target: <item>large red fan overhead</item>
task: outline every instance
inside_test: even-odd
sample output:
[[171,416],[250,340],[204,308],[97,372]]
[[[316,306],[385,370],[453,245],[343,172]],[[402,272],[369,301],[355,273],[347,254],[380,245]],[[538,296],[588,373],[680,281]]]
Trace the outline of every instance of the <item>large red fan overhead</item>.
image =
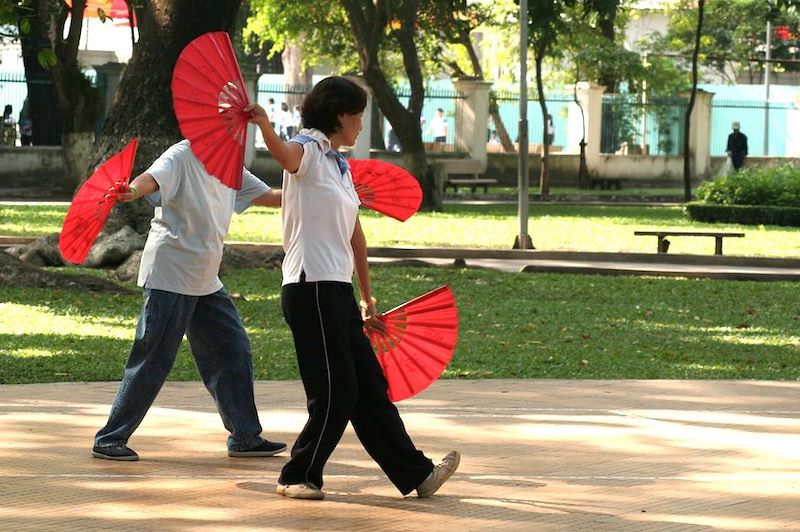
[[359,199],[364,206],[399,220],[404,221],[418,211],[422,200],[422,190],[417,180],[408,172],[404,169],[384,161],[371,159],[367,160],[356,160],[350,159],[348,162]]
[[446,285],[440,287],[384,313],[380,317],[387,327],[387,335],[369,331],[368,335],[388,383],[388,396],[394,403],[417,394],[426,388],[440,376],[453,356],[458,336],[458,317],[455,299],[451,290]]
[[83,184],[75,195],[65,218],[59,240],[59,248],[64,258],[73,263],[82,263],[86,258],[93,244],[105,223],[112,208],[117,202],[119,194],[128,190],[127,184],[130,178],[139,140],[137,136],[123,150],[114,155],[102,164]]
[[181,132],[191,143],[192,150],[210,174],[229,187],[238,190],[241,186],[248,118],[249,114],[242,109],[250,103],[229,36],[224,32],[205,33],[191,42],[180,54],[173,73],[172,86],[174,108]]

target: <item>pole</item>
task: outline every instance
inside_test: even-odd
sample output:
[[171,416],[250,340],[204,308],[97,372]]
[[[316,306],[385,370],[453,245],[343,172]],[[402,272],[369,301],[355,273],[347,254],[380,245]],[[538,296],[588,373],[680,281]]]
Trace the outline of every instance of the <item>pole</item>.
[[[770,62],[771,58],[771,23],[768,18],[766,28],[766,33],[765,74],[764,78],[765,86],[765,100],[764,133],[764,138],[763,155],[768,157],[769,151],[769,109],[770,87],[770,76],[771,66]],[[772,1],[770,1],[769,3],[771,12]]]
[[518,172],[518,197],[519,231],[514,243],[514,249],[534,249],[531,238],[528,234],[529,200],[528,155],[527,87],[528,13],[528,0],[520,0],[520,96],[519,111]]

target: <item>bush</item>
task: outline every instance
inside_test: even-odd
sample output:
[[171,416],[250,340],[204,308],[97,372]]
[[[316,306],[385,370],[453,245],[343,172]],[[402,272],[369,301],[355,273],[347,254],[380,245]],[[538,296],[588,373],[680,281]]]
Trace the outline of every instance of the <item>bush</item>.
[[720,177],[705,183],[698,188],[697,197],[702,203],[722,205],[755,205],[784,206],[791,207],[800,205],[800,169],[791,164],[785,164],[777,167],[765,168],[749,168]]
[[705,183],[699,187],[697,192],[698,202],[687,204],[686,211],[692,220],[714,223],[736,223],[752,225],[762,224],[788,226],[800,226],[800,182],[800,169],[791,164],[785,164],[777,167],[763,168],[749,168],[720,177]]

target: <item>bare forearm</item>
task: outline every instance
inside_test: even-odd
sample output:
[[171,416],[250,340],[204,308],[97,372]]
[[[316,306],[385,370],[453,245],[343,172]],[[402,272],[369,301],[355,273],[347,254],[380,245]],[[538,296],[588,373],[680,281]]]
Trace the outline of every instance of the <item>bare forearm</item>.
[[282,189],[270,189],[269,191],[258,197],[252,202],[254,206],[255,205],[269,207],[280,207],[282,203]]

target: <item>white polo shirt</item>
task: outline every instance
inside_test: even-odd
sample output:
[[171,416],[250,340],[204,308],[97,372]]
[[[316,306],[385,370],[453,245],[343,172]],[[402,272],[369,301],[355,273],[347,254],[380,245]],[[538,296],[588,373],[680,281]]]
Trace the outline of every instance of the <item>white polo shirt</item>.
[[360,204],[349,169],[342,173],[336,158],[331,151],[330,141],[321,131],[314,129],[304,129],[290,141],[300,143],[304,149],[299,168],[293,175],[284,170],[282,206],[283,243],[286,254],[282,265],[283,285],[299,282],[303,273],[307,282],[325,281],[352,282],[354,263],[351,241]]
[[238,191],[226,186],[208,173],[192,151],[188,140],[184,140],[167,149],[146,171],[151,174],[159,185],[159,190],[147,196],[148,201],[156,207],[141,260],[138,281],[139,286],[187,295],[200,296],[211,294],[224,287],[218,276],[224,241],[228,231],[233,212],[242,213],[253,200],[270,190],[268,186],[244,168],[242,186]]

